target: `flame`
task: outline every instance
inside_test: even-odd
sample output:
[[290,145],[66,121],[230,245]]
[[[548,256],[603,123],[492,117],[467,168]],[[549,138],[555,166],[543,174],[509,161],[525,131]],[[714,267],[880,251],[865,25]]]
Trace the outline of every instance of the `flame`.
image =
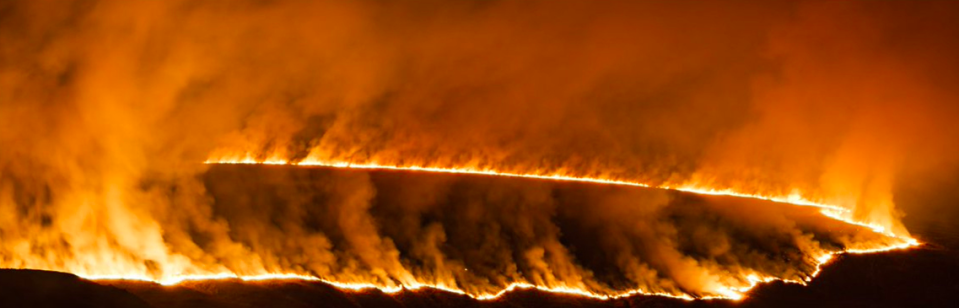
[[90,280],[115,281],[137,281],[152,282],[167,286],[173,286],[194,281],[225,280],[237,280],[249,282],[277,280],[291,280],[321,282],[331,285],[339,289],[358,292],[368,290],[377,290],[389,294],[393,294],[405,291],[416,291],[424,289],[433,289],[463,295],[479,300],[493,300],[501,297],[510,292],[517,290],[536,290],[551,293],[571,295],[603,300],[609,300],[639,295],[668,297],[690,301],[698,299],[704,300],[717,299],[742,300],[749,291],[759,284],[777,281],[805,285],[818,275],[822,271],[822,267],[841,254],[864,254],[906,249],[920,245],[918,241],[913,239],[903,243],[869,249],[850,249],[840,252],[826,253],[816,258],[816,270],[804,280],[791,280],[757,274],[752,274],[747,277],[748,285],[740,287],[726,287],[719,291],[722,296],[706,296],[696,298],[686,294],[674,294],[658,292],[648,292],[641,289],[630,290],[614,294],[599,294],[578,288],[566,286],[541,286],[523,282],[515,282],[495,293],[487,293],[473,294],[454,287],[417,282],[409,285],[395,286],[389,286],[359,282],[342,282],[323,279],[314,276],[285,273],[277,273],[253,275],[238,275],[231,273],[224,273],[208,275],[184,275],[168,277],[157,279],[145,276],[131,276],[123,275],[119,276],[77,275]]
[[583,176],[577,176],[560,173],[537,174],[533,173],[518,173],[498,170],[490,168],[460,167],[448,167],[417,165],[397,165],[374,163],[359,163],[344,161],[330,161],[318,160],[310,157],[297,162],[292,162],[275,154],[266,159],[257,160],[254,155],[248,153],[237,159],[226,158],[210,159],[206,160],[204,164],[253,164],[307,166],[352,169],[385,170],[479,175],[559,181],[590,183],[660,189],[670,190],[705,195],[728,196],[756,199],[802,206],[807,206],[820,208],[823,215],[848,223],[869,228],[876,232],[908,242],[917,241],[909,236],[898,235],[890,231],[887,227],[873,223],[857,221],[851,218],[850,210],[841,206],[828,204],[807,199],[797,192],[782,196],[753,194],[741,192],[727,188],[722,189],[718,188],[707,187],[697,183],[687,183],[672,185],[655,185],[620,179],[603,178]]
[[167,286],[187,284],[198,281],[237,280],[251,282],[281,280],[295,280],[325,283],[346,291],[378,290],[387,293],[432,289],[463,295],[479,300],[493,300],[515,290],[530,290],[607,300],[638,295],[652,295],[686,300],[707,299],[722,299],[741,300],[758,284],[776,281],[805,285],[818,275],[824,266],[840,254],[863,254],[910,248],[920,245],[919,241],[908,236],[895,234],[884,226],[852,220],[849,209],[808,199],[797,193],[782,196],[745,193],[731,189],[711,187],[696,183],[688,183],[673,185],[656,185],[623,179],[579,176],[557,172],[530,173],[514,172],[485,168],[406,164],[402,165],[371,162],[329,161],[309,158],[295,161],[278,154],[266,157],[245,154],[227,157],[207,159],[206,164],[249,164],[375,170],[390,170],[521,178],[672,190],[698,194],[742,197],[815,208],[826,217],[867,228],[890,239],[881,241],[854,244],[842,251],[819,251],[810,260],[816,269],[801,279],[791,279],[755,272],[748,272],[743,276],[733,276],[712,287],[707,295],[696,296],[679,292],[672,293],[641,289],[594,291],[581,284],[564,282],[534,283],[522,279],[506,284],[496,290],[470,291],[453,281],[408,275],[395,282],[378,282],[367,278],[320,277],[311,273],[292,271],[275,272],[263,269],[244,270],[228,269],[224,267],[203,268],[191,267],[189,261],[175,258],[160,259],[164,266],[171,269],[155,274],[144,268],[129,265],[118,260],[97,259],[92,265],[84,263],[40,263],[24,260],[20,263],[5,263],[3,267],[39,268],[71,272],[85,279],[101,281],[145,281]]
[[197,275],[173,275],[156,278],[144,275],[104,275],[77,273],[80,277],[92,280],[124,280],[147,281],[169,286],[196,281],[219,280],[263,281],[274,280],[297,280],[322,282],[343,290],[358,291],[375,289],[387,293],[433,289],[464,295],[479,300],[493,300],[519,288],[605,300],[641,295],[653,295],[687,300],[704,299],[719,299],[742,300],[751,289],[759,284],[775,281],[805,285],[822,272],[822,267],[841,254],[864,254],[911,248],[921,245],[919,241],[908,236],[894,234],[883,226],[852,220],[848,209],[807,199],[796,193],[784,196],[758,195],[694,184],[670,185],[654,185],[620,179],[589,177],[581,177],[558,173],[537,174],[533,173],[518,173],[482,168],[462,168],[424,165],[394,165],[374,163],[357,163],[346,161],[326,161],[309,158],[294,162],[275,154],[262,160],[248,154],[230,158],[207,159],[206,164],[249,164],[307,166],[351,169],[386,170],[479,175],[626,186],[663,189],[706,195],[731,196],[764,200],[781,203],[818,208],[825,217],[868,228],[895,240],[885,243],[870,243],[857,247],[850,247],[843,251],[826,252],[814,257],[815,271],[801,280],[786,279],[758,273],[749,274],[741,285],[721,287],[715,292],[719,295],[694,297],[687,294],[674,294],[635,289],[613,294],[602,294],[593,292],[581,287],[564,285],[546,286],[523,282],[514,282],[495,293],[471,293],[459,288],[441,283],[429,283],[416,280],[398,285],[389,285],[357,281],[333,281],[309,275],[290,273],[270,273],[250,275],[240,275],[231,272]]
[[414,165],[396,165],[373,163],[358,163],[342,161],[322,161],[309,158],[298,162],[291,162],[285,159],[273,156],[263,160],[258,160],[252,155],[248,154],[239,159],[208,159],[204,164],[255,164],[309,166],[352,169],[392,170],[457,174],[482,175],[505,177],[534,179],[602,184],[662,189],[708,195],[729,196],[748,198],[798,205],[817,207],[834,212],[843,213],[850,211],[845,208],[809,200],[796,193],[785,196],[770,196],[738,192],[731,189],[721,189],[705,187],[695,184],[665,185],[654,185],[625,180],[593,177],[582,177],[559,173],[544,174],[507,172],[489,168],[484,169],[468,167],[445,167]]

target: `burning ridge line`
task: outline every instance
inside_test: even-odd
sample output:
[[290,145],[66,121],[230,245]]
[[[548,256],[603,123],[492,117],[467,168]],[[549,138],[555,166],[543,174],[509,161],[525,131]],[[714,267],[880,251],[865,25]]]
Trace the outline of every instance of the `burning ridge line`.
[[822,267],[839,255],[846,254],[864,254],[875,253],[912,248],[921,244],[913,240],[898,244],[874,249],[850,250],[826,253],[816,258],[815,271],[803,280],[785,279],[771,276],[761,277],[753,274],[747,277],[749,284],[744,287],[726,287],[719,296],[704,296],[696,297],[686,294],[675,294],[659,292],[651,292],[640,289],[635,289],[613,294],[601,294],[578,288],[565,286],[553,287],[535,285],[527,282],[514,282],[495,293],[473,294],[454,287],[418,282],[410,285],[392,286],[380,285],[369,283],[341,282],[319,278],[314,276],[286,273],[263,274],[257,275],[239,275],[232,273],[225,273],[206,275],[183,275],[159,280],[144,276],[124,276],[92,275],[76,274],[82,278],[95,281],[140,281],[156,283],[165,286],[174,286],[193,281],[224,280],[239,280],[247,282],[278,280],[291,280],[321,282],[342,290],[359,292],[367,290],[378,290],[387,294],[394,294],[404,291],[410,291],[414,292],[425,289],[433,289],[466,296],[481,301],[498,299],[508,293],[518,290],[537,290],[550,293],[570,295],[602,300],[611,300],[625,298],[638,295],[665,297],[689,301],[698,300],[711,300],[716,299],[737,301],[746,298],[745,294],[761,283],[767,283],[777,281],[793,284],[806,285],[822,272]]
[[[249,159],[241,160],[206,160],[205,164],[271,165],[308,166],[347,169],[386,170],[478,175],[548,180],[570,182],[590,183],[660,189],[670,190],[705,195],[729,196],[764,200],[773,202],[816,207],[839,214],[848,212],[849,210],[839,206],[820,203],[804,199],[796,194],[786,197],[765,196],[753,194],[742,193],[727,189],[721,189],[703,188],[691,186],[660,186],[625,180],[607,179],[592,177],[580,177],[557,174],[528,174],[498,171],[493,169],[482,169],[435,167],[410,165],[406,166],[389,165],[369,163],[332,162],[309,160],[293,163],[282,160],[272,160],[258,161]],[[883,233],[885,229],[879,226],[860,224]]]
[[367,283],[343,282],[328,280],[313,276],[288,273],[275,273],[255,275],[238,275],[234,273],[223,273],[207,275],[181,275],[159,279],[143,276],[111,276],[76,274],[80,277],[91,280],[122,280],[154,282],[166,286],[171,286],[193,281],[236,279],[244,281],[287,280],[315,281],[328,284],[342,290],[360,291],[376,289],[388,294],[425,289],[434,289],[467,296],[479,300],[492,300],[518,289],[537,290],[546,292],[579,296],[603,300],[608,300],[639,295],[659,296],[687,300],[731,299],[740,300],[744,298],[746,293],[759,284],[775,281],[805,285],[821,273],[823,266],[841,254],[864,254],[911,248],[921,244],[914,238],[894,234],[881,226],[854,221],[843,217],[849,210],[838,206],[819,203],[803,199],[799,196],[781,197],[764,196],[710,188],[658,186],[635,182],[620,180],[559,175],[526,174],[503,172],[487,169],[465,169],[419,166],[402,166],[371,164],[358,164],[346,162],[328,162],[311,160],[292,163],[285,160],[271,160],[259,161],[247,158],[240,160],[207,160],[204,164],[282,165],[313,167],[324,167],[346,169],[391,170],[459,174],[482,175],[615,185],[671,190],[699,194],[741,197],[820,208],[820,212],[827,217],[870,229],[875,232],[900,240],[898,243],[871,249],[847,249],[843,251],[828,252],[816,257],[815,271],[803,280],[786,279],[770,276],[762,277],[755,275],[747,276],[748,285],[744,287],[726,287],[719,291],[721,295],[696,297],[686,294],[675,294],[645,291],[641,289],[635,289],[613,294],[600,294],[573,287],[563,286],[552,287],[535,285],[525,282],[514,282],[495,293],[474,294],[450,286],[416,282],[410,285],[390,286]]
[[325,167],[343,169],[387,170],[459,174],[480,175],[547,180],[570,182],[590,183],[648,188],[670,190],[705,195],[728,196],[763,200],[772,202],[820,208],[820,213],[833,219],[859,226],[868,228],[878,233],[918,245],[918,241],[910,237],[898,235],[879,225],[856,221],[842,216],[849,213],[849,209],[839,206],[816,202],[805,199],[796,194],[785,197],[769,196],[736,192],[730,189],[718,189],[693,186],[683,186],[653,185],[632,181],[591,177],[580,177],[557,174],[528,174],[498,171],[493,169],[480,169],[418,166],[414,165],[402,166],[370,163],[334,162],[311,160],[306,160],[295,162],[280,159],[256,160],[248,157],[240,160],[222,159],[208,159],[204,164],[263,165],[281,165],[315,167]]

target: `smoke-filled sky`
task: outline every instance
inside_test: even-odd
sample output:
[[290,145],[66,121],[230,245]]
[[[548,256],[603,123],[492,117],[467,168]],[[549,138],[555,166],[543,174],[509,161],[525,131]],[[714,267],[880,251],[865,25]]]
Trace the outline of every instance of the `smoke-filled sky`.
[[[895,206],[897,186],[955,175],[959,140],[959,9],[954,1],[808,1],[769,3],[746,2],[522,1],[3,1],[0,5],[0,212],[0,261],[28,266],[83,268],[120,259],[153,260],[135,266],[170,268],[170,264],[217,263],[204,259],[246,249],[227,239],[231,226],[217,216],[203,176],[207,157],[237,153],[328,160],[450,166],[492,166],[501,170],[624,178],[656,184],[687,183],[760,194],[794,194],[850,208],[857,220],[883,225],[903,234],[900,216],[925,210],[919,205],[905,211]],[[70,255],[95,254],[97,261],[60,260]],[[218,245],[215,249],[196,243],[197,234]],[[26,255],[46,260],[38,263],[17,262]],[[377,229],[358,214],[359,225]]]

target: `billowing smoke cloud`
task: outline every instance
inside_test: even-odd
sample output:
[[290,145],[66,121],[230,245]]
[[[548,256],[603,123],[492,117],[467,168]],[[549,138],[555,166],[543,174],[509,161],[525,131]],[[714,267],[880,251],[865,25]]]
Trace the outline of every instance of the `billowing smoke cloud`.
[[[91,274],[250,273],[293,271],[346,280],[408,285],[415,277],[433,276],[441,284],[487,291],[517,280],[556,285],[557,280],[592,290],[615,289],[616,279],[594,278],[598,271],[561,239],[559,227],[548,222],[571,208],[558,206],[548,189],[515,197],[486,192],[461,201],[472,205],[456,222],[461,228],[475,225],[489,235],[472,243],[482,249],[450,257],[443,243],[470,240],[439,220],[424,220],[448,194],[443,184],[394,194],[398,221],[384,224],[376,213],[381,195],[360,175],[279,193],[289,205],[264,221],[257,201],[222,201],[207,191],[205,158],[253,154],[257,159],[280,158],[477,167],[533,173],[556,173],[630,179],[656,184],[688,183],[772,195],[796,194],[851,208],[856,218],[904,232],[893,204],[893,189],[904,173],[922,175],[955,167],[957,101],[957,14],[953,3],[800,3],[761,5],[461,1],[389,2],[214,1],[210,2],[31,1],[0,3],[0,256],[5,266],[63,269]],[[710,274],[733,263],[752,270],[765,266],[734,238],[702,238],[685,243],[656,241],[657,236],[707,228],[633,216],[669,202],[643,209],[620,206],[612,213],[581,213],[582,229],[611,228],[596,245],[616,258],[613,273],[626,273],[628,284],[665,292],[713,294],[727,282]],[[805,232],[770,222],[807,252],[821,251]],[[761,271],[798,279],[811,270],[784,265]],[[736,259],[693,258],[681,246],[704,254]],[[603,194],[588,199],[630,204]],[[744,229],[761,216],[741,217]],[[220,180],[242,188],[242,177]]]
[[[776,205],[763,201],[748,201],[719,197],[703,198],[666,191],[485,177],[399,173],[263,167],[220,166],[207,173],[205,181],[216,200],[214,207],[234,230],[229,232],[233,241],[252,248],[256,255],[272,258],[263,262],[271,270],[292,270],[342,281],[372,282],[388,286],[428,283],[480,294],[493,294],[518,281],[556,288],[571,288],[603,294],[618,294],[636,289],[657,293],[735,296],[731,287],[750,285],[750,279],[773,277],[802,281],[817,271],[817,258],[830,251],[896,242],[871,230],[822,217],[814,208]],[[320,249],[302,244],[301,239],[315,239]]]

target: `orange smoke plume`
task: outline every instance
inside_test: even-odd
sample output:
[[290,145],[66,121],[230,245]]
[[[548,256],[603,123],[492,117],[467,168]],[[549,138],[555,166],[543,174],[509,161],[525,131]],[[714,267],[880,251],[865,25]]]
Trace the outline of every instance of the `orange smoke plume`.
[[[376,288],[390,292],[430,287],[487,299],[520,287],[606,298],[648,293],[685,298],[740,298],[757,283],[775,280],[806,283],[836,254],[875,252],[918,245],[903,222],[905,216],[937,210],[918,202],[901,202],[903,189],[959,170],[958,97],[959,11],[951,0],[916,3],[816,2],[718,4],[557,1],[233,1],[229,2],[159,1],[38,0],[0,3],[0,267],[59,270],[97,279],[139,279],[171,284],[197,279],[316,279],[347,289]],[[398,179],[383,174],[384,169],[400,172]]]

